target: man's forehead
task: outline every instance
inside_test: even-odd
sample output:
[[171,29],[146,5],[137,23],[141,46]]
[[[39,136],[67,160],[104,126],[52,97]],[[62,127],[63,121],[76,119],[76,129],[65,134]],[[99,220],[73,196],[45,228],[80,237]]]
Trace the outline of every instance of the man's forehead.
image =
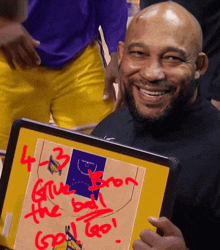
[[154,5],[150,8],[148,8],[143,11],[133,19],[128,29],[126,36],[125,42],[128,43],[132,42],[132,40],[140,41],[150,36],[154,35],[155,42],[161,42],[157,39],[170,39],[179,40],[180,44],[193,44],[201,49],[202,43],[202,37],[200,34],[200,27],[196,19],[181,6],[180,9],[173,8],[172,4],[167,6],[166,6]]
[[133,25],[133,26],[126,38],[126,46],[130,46],[132,44],[137,44],[141,45],[141,47],[153,46],[154,47],[168,47],[172,46],[181,47],[183,48],[189,44],[191,37],[192,37],[190,33],[181,28],[180,26],[176,27],[177,26],[164,25],[163,22],[149,22],[145,23],[140,23],[137,25]]
[[156,10],[149,12],[148,12],[142,14],[133,19],[128,29],[127,33],[129,36],[133,34],[134,34],[135,30],[137,33],[142,32],[143,32],[143,34],[149,30],[152,32],[151,27],[156,30],[157,29],[167,29],[171,31],[171,29],[180,29],[184,30],[188,29],[188,32],[192,33],[194,32],[195,34],[195,25],[183,16],[179,15],[172,10],[173,9],[169,9],[162,11],[160,11],[156,9]]

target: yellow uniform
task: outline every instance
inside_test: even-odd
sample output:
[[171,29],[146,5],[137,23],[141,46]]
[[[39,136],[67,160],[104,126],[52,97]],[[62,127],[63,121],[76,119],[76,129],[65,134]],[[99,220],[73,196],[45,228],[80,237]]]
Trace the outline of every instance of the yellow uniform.
[[8,138],[13,121],[18,118],[23,117],[43,122],[48,122],[51,114],[56,124],[62,127],[69,128],[82,125],[87,125],[91,123],[97,123],[110,113],[113,108],[113,101],[104,101],[102,97],[105,85],[104,82],[105,76],[98,45],[94,40],[87,46],[83,52],[69,63],[60,69],[53,69],[43,66],[27,70],[22,70],[19,68],[12,70],[8,65],[4,58],[0,56],[0,117],[1,121],[0,126],[0,149],[6,149]]

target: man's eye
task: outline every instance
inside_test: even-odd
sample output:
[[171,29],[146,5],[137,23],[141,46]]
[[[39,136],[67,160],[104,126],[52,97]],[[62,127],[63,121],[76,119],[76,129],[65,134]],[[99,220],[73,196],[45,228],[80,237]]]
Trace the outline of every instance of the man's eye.
[[144,55],[144,53],[140,51],[131,51],[128,53],[134,56],[139,56],[139,57]]
[[166,56],[163,58],[167,61],[172,62],[180,62],[183,60],[179,57],[175,56]]

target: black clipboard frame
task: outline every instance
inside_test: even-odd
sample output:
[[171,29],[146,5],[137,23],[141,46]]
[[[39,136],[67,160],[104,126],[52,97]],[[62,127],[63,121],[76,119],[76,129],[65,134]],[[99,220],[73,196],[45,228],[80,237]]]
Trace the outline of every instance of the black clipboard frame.
[[120,144],[119,143],[111,142],[89,135],[64,129],[47,124],[39,122],[24,118],[16,120],[13,124],[11,131],[7,149],[1,177],[0,182],[0,215],[1,215],[3,207],[8,184],[12,165],[20,130],[21,128],[25,128],[36,131],[70,140],[73,140],[77,142],[83,143],[118,153],[148,161],[166,166],[170,168],[170,171],[164,196],[161,209],[160,216],[164,216],[170,219],[172,212],[172,208],[175,197],[175,187],[180,171],[180,165],[177,159],[164,156],[150,152],[138,149]]

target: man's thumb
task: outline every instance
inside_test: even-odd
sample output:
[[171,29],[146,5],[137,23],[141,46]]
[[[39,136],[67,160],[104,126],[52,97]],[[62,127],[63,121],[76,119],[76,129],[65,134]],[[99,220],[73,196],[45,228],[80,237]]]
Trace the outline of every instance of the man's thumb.
[[38,47],[40,45],[40,41],[36,40],[32,38],[32,43],[34,47]]
[[182,234],[179,228],[174,225],[170,220],[165,217],[156,218],[154,217],[149,217],[148,220],[152,225],[156,227],[161,231],[162,231],[164,236],[182,236]]

